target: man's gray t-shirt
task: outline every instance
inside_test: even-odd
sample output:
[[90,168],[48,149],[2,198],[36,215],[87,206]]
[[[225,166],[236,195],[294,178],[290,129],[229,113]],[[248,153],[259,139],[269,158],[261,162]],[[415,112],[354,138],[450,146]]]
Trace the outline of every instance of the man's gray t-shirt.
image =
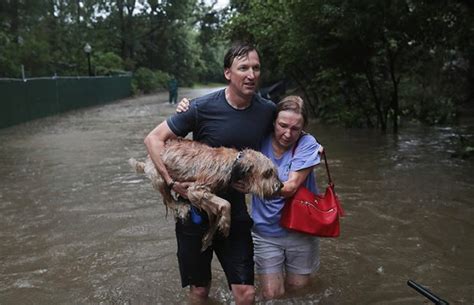
[[[189,132],[193,132],[193,139],[213,147],[231,147],[240,150],[247,148],[259,150],[261,142],[272,130],[272,124],[275,112],[275,106],[273,102],[262,98],[258,95],[254,95],[250,106],[242,110],[235,109],[226,102],[224,89],[217,91],[193,100],[188,111],[176,114],[167,119],[167,123],[170,129],[178,136],[185,137]],[[231,202],[232,210],[232,220],[246,220],[250,219],[245,204],[245,196],[230,187],[225,194],[217,194]]]

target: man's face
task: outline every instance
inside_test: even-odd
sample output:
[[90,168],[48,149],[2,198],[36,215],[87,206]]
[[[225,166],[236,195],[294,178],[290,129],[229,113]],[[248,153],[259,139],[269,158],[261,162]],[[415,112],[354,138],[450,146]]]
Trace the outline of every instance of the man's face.
[[246,55],[239,58],[234,58],[231,67],[224,70],[224,74],[225,78],[229,81],[229,85],[237,94],[245,96],[251,96],[256,92],[260,75],[260,62],[258,54],[256,51],[251,51]]

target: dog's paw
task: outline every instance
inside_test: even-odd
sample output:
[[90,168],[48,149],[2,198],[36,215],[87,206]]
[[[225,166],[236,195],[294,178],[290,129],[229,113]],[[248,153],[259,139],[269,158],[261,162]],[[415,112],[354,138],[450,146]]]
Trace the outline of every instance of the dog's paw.
[[128,162],[133,169],[138,173],[144,173],[145,164],[142,162],[140,162],[133,158],[130,158],[128,161]]
[[226,237],[229,235],[230,227],[230,218],[225,217],[221,217],[219,220],[218,225],[219,230],[224,237]]
[[177,217],[183,220],[185,220],[189,217],[190,207],[189,203],[180,201],[175,206],[175,210],[174,208]]
[[204,252],[212,243],[212,241],[213,235],[209,233],[211,232],[207,232],[202,239],[202,243],[201,252]]

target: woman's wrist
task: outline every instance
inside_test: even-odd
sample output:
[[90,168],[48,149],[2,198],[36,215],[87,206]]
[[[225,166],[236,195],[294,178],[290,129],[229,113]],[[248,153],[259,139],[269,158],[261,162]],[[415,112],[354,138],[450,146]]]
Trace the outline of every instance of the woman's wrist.
[[175,181],[172,179],[167,185],[170,190],[172,190],[174,185],[175,185]]

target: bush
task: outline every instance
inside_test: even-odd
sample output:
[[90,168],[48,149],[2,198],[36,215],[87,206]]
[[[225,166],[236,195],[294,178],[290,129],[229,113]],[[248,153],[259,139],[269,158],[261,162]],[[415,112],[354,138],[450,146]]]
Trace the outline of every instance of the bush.
[[142,92],[145,93],[150,93],[157,90],[162,89],[166,89],[168,81],[170,80],[170,75],[162,71],[153,71],[147,68],[138,68],[134,75],[132,81],[132,88],[134,91],[134,93]]
[[447,97],[439,96],[441,97],[433,97],[429,104],[429,106],[421,110],[422,116],[418,117],[422,122],[433,125],[439,124],[443,124],[454,123],[456,118],[456,107],[454,103],[451,98]]
[[102,53],[98,52],[94,57],[94,60],[97,64],[95,68],[97,75],[114,75],[125,74],[124,65],[122,58],[116,54],[112,52]]
[[161,89],[167,89],[168,87],[168,82],[170,81],[171,77],[169,74],[160,70],[158,70],[154,72],[155,81],[156,81],[158,87],[156,88]]
[[139,68],[134,74],[132,81],[132,82],[134,86],[138,92],[148,93],[153,91],[156,87],[156,85],[154,79],[154,75],[153,71],[147,68]]

